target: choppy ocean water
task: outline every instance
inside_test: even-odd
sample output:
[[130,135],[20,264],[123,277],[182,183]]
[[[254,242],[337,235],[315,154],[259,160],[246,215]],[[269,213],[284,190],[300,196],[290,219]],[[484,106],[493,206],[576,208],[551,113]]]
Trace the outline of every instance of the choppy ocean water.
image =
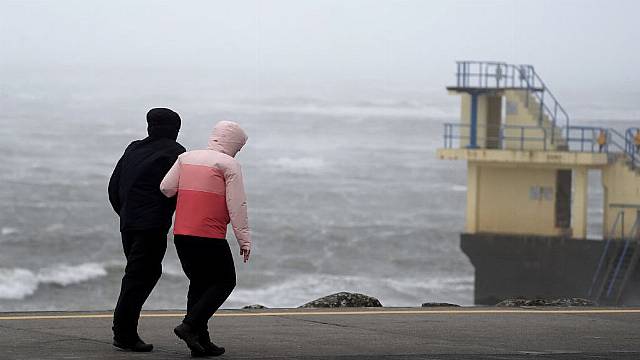
[[[251,138],[238,157],[244,168],[254,246],[250,264],[241,263],[231,231],[228,238],[236,254],[238,286],[223,307],[232,308],[259,302],[270,307],[298,306],[317,297],[340,291],[355,291],[378,297],[385,306],[415,306],[428,300],[473,304],[473,267],[459,248],[459,233],[463,230],[466,184],[466,163],[436,160],[435,150],[442,145],[442,123],[456,120],[457,104],[434,106],[407,102],[361,103],[335,106],[296,99],[248,104],[229,103],[192,107],[186,101],[174,107],[183,116],[183,130],[178,140],[189,149],[205,147],[210,129],[217,120],[227,119],[240,122]],[[0,311],[112,309],[117,298],[124,262],[116,218],[108,203],[106,189],[111,170],[129,141],[145,136],[145,113],[148,108],[133,101],[102,107],[84,99],[53,104],[31,97],[8,98],[1,98],[7,111],[0,116],[0,150],[4,156],[0,171]],[[146,309],[185,308],[187,284],[170,237],[163,276],[146,305]],[[597,174],[592,174],[592,194],[589,213],[591,235],[599,235],[601,194]],[[617,122],[623,128],[628,122]]]

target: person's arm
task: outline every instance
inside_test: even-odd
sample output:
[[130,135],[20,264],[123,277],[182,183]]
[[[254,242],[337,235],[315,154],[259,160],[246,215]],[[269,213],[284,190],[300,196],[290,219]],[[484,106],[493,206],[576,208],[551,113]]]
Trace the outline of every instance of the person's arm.
[[122,158],[120,158],[111,176],[108,187],[109,200],[115,212],[119,215],[121,206],[120,201],[119,186],[120,188],[120,176],[122,165]]
[[246,195],[245,193],[241,168],[239,164],[234,161],[232,165],[225,171],[226,197],[226,202],[232,227],[240,248],[240,253],[244,258],[244,262],[248,261],[252,245],[248,220]]
[[160,184],[160,190],[165,196],[169,198],[174,196],[177,194],[179,182],[180,174],[180,158],[178,157],[163,179]]

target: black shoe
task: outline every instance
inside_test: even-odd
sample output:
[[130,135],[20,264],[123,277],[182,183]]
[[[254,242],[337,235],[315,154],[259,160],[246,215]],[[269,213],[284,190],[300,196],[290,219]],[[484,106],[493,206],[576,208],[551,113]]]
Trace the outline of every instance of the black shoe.
[[[205,330],[199,337],[199,341],[203,348],[204,348],[205,352],[204,351],[205,356],[219,356],[225,353],[225,347],[219,347],[213,343],[211,341],[209,333]],[[200,354],[194,354],[192,351],[192,356],[196,357]]]
[[148,344],[143,341],[139,338],[133,341],[120,341],[114,338],[113,343],[114,346],[123,350],[135,352],[150,352],[154,349],[152,344]]
[[205,349],[203,347],[199,342],[199,337],[197,333],[193,331],[189,325],[184,323],[182,323],[175,328],[174,327],[174,332],[180,339],[184,341],[190,350],[198,356],[205,353]]

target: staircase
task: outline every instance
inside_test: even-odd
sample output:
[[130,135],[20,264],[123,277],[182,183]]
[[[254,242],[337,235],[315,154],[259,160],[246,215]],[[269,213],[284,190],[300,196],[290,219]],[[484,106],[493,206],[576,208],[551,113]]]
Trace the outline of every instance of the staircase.
[[[533,92],[525,90],[510,90],[505,93],[508,100],[517,102],[519,107],[526,109],[529,116],[526,122],[517,125],[537,127],[540,136],[544,136],[546,144],[545,149],[550,150],[560,150],[558,151],[568,150],[568,144],[564,137],[565,133],[564,129],[556,125],[554,121],[540,104],[538,99]],[[527,132],[531,133],[536,130],[532,129]]]
[[[593,278],[591,287],[588,294],[590,298],[602,305],[620,305],[625,287],[631,276],[636,269],[640,258],[640,241],[639,230],[640,218],[636,220],[628,236],[624,237],[624,232],[621,240],[610,237],[605,241],[605,245],[595,274]],[[618,230],[618,227],[624,224],[624,211],[620,211],[611,230],[611,234],[615,234]]]

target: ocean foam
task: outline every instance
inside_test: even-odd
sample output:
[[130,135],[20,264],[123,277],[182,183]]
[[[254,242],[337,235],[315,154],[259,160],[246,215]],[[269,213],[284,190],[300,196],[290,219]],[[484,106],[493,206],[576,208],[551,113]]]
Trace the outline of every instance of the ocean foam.
[[8,227],[2,227],[0,231],[0,234],[4,236],[13,234],[18,233],[18,230],[14,228]]
[[104,265],[97,263],[85,263],[77,265],[59,264],[40,269],[36,272],[26,269],[19,268],[5,269],[0,268],[0,299],[23,299],[35,293],[38,288],[41,284],[53,284],[63,286],[81,283],[87,281],[107,275],[107,271]]
[[457,192],[466,192],[467,190],[467,186],[461,185],[454,185],[450,187],[450,190]]
[[326,165],[325,161],[321,158],[308,157],[294,158],[285,157],[281,157],[270,161],[270,164],[278,167],[286,171],[295,172],[315,172],[319,171],[325,167]]
[[33,294],[36,290],[38,286],[38,280],[36,275],[27,269],[0,269],[0,299],[22,299],[29,295]]
[[245,305],[251,303],[258,303],[268,306],[274,305],[280,307],[295,307],[323,296],[342,291],[357,292],[376,297],[386,306],[416,306],[423,301],[436,294],[447,293],[473,293],[474,276],[463,276],[442,278],[436,277],[423,280],[410,278],[402,279],[384,279],[359,276],[346,276],[322,274],[309,274],[292,277],[283,282],[262,288],[254,289],[246,289],[238,288],[232,293],[226,306],[232,307]]

